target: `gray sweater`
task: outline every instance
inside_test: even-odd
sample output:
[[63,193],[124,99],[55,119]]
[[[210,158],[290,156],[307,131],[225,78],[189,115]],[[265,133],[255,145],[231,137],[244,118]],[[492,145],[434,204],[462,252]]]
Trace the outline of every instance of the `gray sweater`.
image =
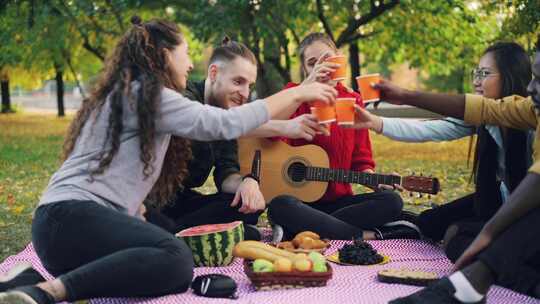
[[[102,150],[106,132],[109,126],[108,119],[110,111],[109,99],[105,104],[100,115],[93,114],[84,126],[72,152],[60,168],[52,177],[40,200],[39,205],[66,200],[90,200],[130,215],[135,215],[143,201],[159,177],[165,155],[172,135],[198,140],[234,139],[269,121],[269,114],[264,100],[258,100],[242,106],[226,110],[192,101],[169,89],[163,89],[156,119],[156,135],[154,141],[154,158],[152,162],[154,170],[146,179],[143,173],[143,163],[140,159],[140,146],[137,113],[134,103],[129,102],[127,96],[124,100],[123,130],[120,136],[120,146],[110,165],[102,174],[94,175],[94,180],[90,181],[90,171],[98,166],[97,157]],[[136,92],[139,87],[138,83],[133,83],[131,92]]]

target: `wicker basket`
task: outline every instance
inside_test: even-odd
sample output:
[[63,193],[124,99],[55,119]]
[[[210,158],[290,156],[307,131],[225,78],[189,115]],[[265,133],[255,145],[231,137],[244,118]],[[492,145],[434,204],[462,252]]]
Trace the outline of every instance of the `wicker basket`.
[[327,263],[327,272],[302,272],[298,271],[284,272],[265,272],[257,273],[253,271],[252,265],[253,261],[244,260],[244,271],[255,287],[256,290],[262,290],[285,289],[311,287],[317,287],[326,286],[327,281],[332,278],[333,271],[331,265]]

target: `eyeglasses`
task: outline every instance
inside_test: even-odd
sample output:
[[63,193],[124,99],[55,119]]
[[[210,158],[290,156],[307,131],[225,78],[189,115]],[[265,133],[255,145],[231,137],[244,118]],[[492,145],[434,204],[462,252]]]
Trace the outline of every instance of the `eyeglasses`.
[[479,80],[477,81],[482,81],[486,78],[495,75],[499,74],[500,73],[495,73],[488,70],[484,68],[474,68],[471,73],[471,76],[473,80],[474,81]]

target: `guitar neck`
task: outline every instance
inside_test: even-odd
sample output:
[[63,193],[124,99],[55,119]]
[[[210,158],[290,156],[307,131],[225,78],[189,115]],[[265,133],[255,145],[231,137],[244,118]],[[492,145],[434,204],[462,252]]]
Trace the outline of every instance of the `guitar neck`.
[[401,178],[400,176],[366,173],[342,169],[335,169],[316,167],[306,167],[305,179],[311,181],[331,182],[350,183],[360,184],[371,187],[376,187],[381,184],[391,185],[396,184],[401,185]]

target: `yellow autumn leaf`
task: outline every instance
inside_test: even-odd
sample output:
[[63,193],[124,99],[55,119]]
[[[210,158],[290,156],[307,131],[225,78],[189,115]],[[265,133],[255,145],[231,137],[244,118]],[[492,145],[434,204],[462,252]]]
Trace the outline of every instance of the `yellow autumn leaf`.
[[12,207],[11,210],[13,214],[19,215],[24,211],[25,207],[20,205],[18,206]]

